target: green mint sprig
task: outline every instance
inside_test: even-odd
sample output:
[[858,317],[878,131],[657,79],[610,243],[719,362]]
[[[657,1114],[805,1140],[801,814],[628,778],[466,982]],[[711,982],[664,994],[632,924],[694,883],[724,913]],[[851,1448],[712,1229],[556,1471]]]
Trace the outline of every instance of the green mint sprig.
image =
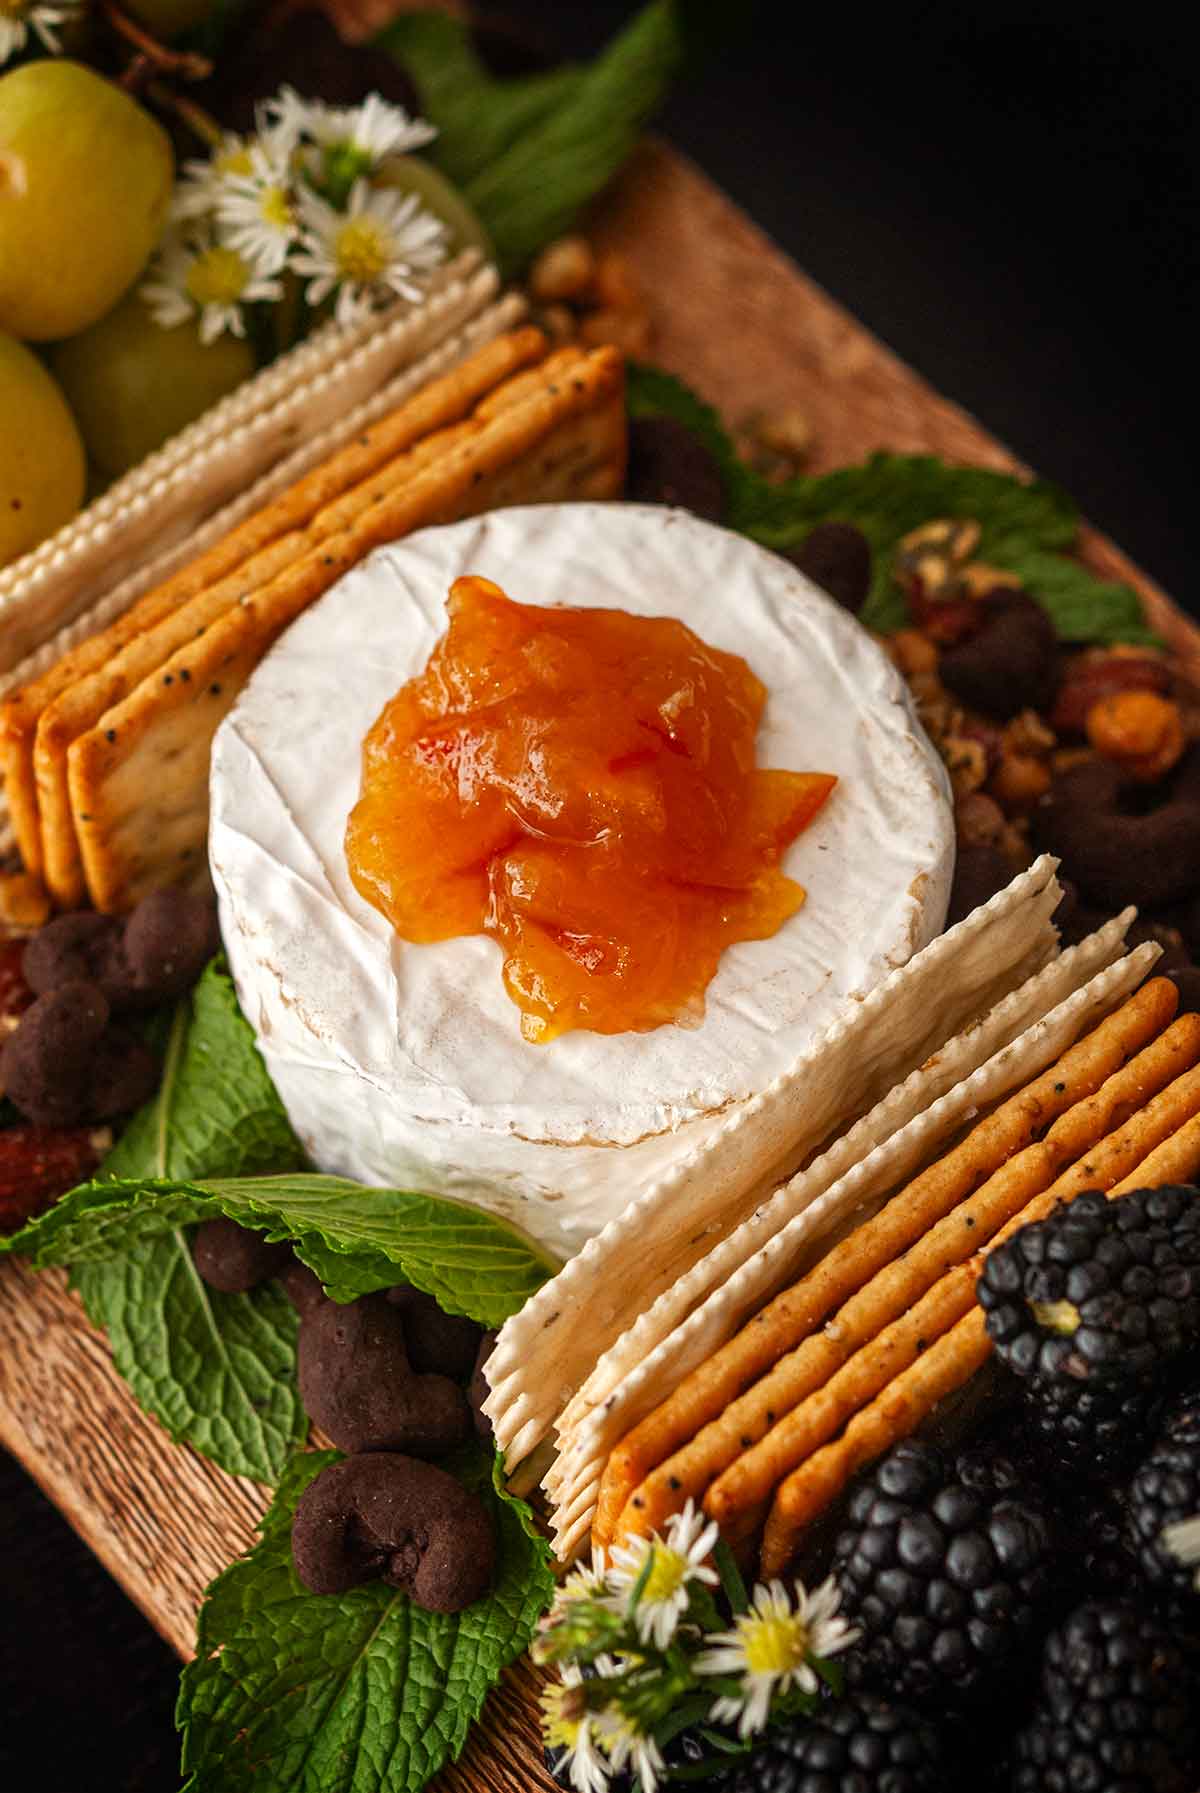
[[1074,643],[1155,643],[1158,639],[1145,623],[1139,596],[1130,586],[1100,579],[1070,554],[1078,538],[1079,516],[1073,502],[1054,484],[973,467],[951,466],[936,457],[877,453],[858,465],[775,483],[767,480],[740,459],[718,415],[675,377],[653,368],[632,367],[628,374],[627,401],[631,417],[668,416],[687,426],[715,455],[726,487],[728,526],[769,547],[783,552],[799,546],[820,522],[837,521],[853,524],[869,539],[873,552],[873,579],[860,620],[880,633],[890,633],[908,624],[907,603],[893,575],[894,552],[903,535],[936,517],[971,518],[980,523],[979,559],[1015,575],[1048,612],[1061,639]]
[[447,1762],[455,1759],[501,1670],[526,1649],[554,1589],[548,1553],[527,1508],[504,1492],[492,1454],[472,1445],[443,1464],[490,1507],[497,1543],[495,1584],[484,1598],[456,1615],[428,1613],[380,1581],[336,1597],[310,1594],[296,1579],[291,1552],[291,1523],[300,1494],[337,1453],[306,1453],[293,1458],[261,1527],[261,1542],[211,1584],[199,1616],[196,1658],[183,1671],[176,1717],[181,1734],[186,1793],[293,1793],[302,1787],[328,1793],[415,1793]]

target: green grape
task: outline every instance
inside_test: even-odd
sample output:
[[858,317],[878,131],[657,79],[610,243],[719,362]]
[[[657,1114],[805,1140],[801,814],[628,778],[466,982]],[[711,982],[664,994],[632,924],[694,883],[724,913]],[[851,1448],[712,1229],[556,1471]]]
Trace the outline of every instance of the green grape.
[[456,187],[437,169],[415,155],[388,159],[373,178],[376,185],[414,194],[425,207],[443,221],[449,233],[449,247],[453,254],[471,246],[479,248],[486,258],[492,259],[493,252],[490,240],[479,218]]
[[81,508],[86,478],[84,450],[78,427],[58,386],[36,355],[13,337],[0,333],[0,566],[20,556],[69,520]]
[[247,343],[226,333],[207,346],[201,342],[196,324],[188,322],[168,330],[159,328],[136,291],[127,295],[108,315],[52,351],[52,365],[79,422],[90,458],[101,471],[114,477],[132,467],[254,373],[254,357]]
[[159,124],[123,91],[91,70],[70,61],[45,59],[26,63],[0,78],[0,328],[26,339],[42,341],[74,335],[108,311],[142,271],[165,224],[173,183],[173,157],[168,137]]
[[167,43],[202,24],[215,11],[215,0],[126,0],[126,10],[152,33],[159,42]]

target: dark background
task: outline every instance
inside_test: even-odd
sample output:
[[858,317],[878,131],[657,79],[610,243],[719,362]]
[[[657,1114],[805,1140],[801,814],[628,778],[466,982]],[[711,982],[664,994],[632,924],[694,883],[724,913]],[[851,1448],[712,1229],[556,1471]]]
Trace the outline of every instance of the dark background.
[[[1003,9],[937,5],[888,13],[845,2],[834,7],[690,5],[701,37],[725,13],[739,23],[683,80],[660,125],[814,277],[941,390],[965,405],[1025,460],[1071,489],[1087,513],[1188,608],[1200,608],[1190,535],[1195,520],[1196,116],[1200,84],[1183,26],[1155,7],[1009,5]],[[15,1466],[0,1456],[0,1785],[17,1769],[44,1793],[177,1788],[172,1716],[176,1661]],[[592,53],[635,8],[628,0],[533,0],[486,9],[512,22],[556,56]]]

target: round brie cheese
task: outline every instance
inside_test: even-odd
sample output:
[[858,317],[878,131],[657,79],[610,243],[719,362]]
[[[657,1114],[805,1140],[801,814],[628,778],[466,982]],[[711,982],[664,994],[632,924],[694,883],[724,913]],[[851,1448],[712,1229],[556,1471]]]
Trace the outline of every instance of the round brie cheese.
[[[787,1070],[842,1009],[927,943],[943,925],[953,860],[953,823],[944,768],[914,717],[901,677],[866,631],[783,559],[686,513],[656,507],[576,504],[517,508],[418,533],[369,557],[299,619],[265,658],[217,735],[212,761],[210,854],[225,944],[242,1004],[297,1132],[319,1168],[375,1184],[447,1194],[492,1208],[562,1255],[572,1253],[750,1097]],[[786,853],[782,868],[808,890],[807,902],[771,937],[725,950],[698,1025],[611,1036],[577,1030],[537,1046],[521,1039],[519,1011],[502,988],[500,946],[482,935],[417,946],[402,941],[350,883],[342,838],[359,791],[362,739],[396,689],[419,672],[446,626],[445,600],[453,579],[481,573],[519,602],[609,607],[682,619],[709,645],[742,655],[769,690],[758,749],[760,765],[835,773],[840,782],[823,810]]]

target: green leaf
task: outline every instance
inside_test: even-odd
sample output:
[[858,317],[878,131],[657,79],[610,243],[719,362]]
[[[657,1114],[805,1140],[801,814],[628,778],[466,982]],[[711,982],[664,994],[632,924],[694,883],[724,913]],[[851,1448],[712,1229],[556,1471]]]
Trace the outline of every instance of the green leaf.
[[[211,1291],[195,1270],[184,1218],[151,1230],[130,1229],[116,1255],[77,1265],[73,1279],[92,1321],[108,1332],[116,1366],[143,1407],[158,1418],[174,1441],[186,1441],[231,1472],[273,1484],[308,1425],[294,1384],[297,1316],[280,1290],[268,1284],[243,1295]],[[231,981],[218,962],[208,968],[191,996],[179,1005],[167,1040],[162,1082],[154,1099],[137,1114],[101,1169],[99,1186],[110,1190],[154,1178],[179,1179],[224,1171],[238,1175],[301,1164],[304,1157],[237,1004]]]
[[490,77],[474,55],[465,25],[419,14],[399,19],[378,40],[396,55],[417,84],[424,110],[440,132],[431,157],[463,190],[494,242],[501,271],[507,277],[518,273],[542,247],[571,228],[583,206],[608,183],[628,158],[648,118],[661,103],[683,56],[683,39],[675,0],[651,0],[591,66],[508,81]]
[[371,1189],[341,1178],[294,1172],[286,1176],[239,1179],[98,1181],[78,1187],[16,1234],[0,1241],[0,1249],[28,1253],[39,1267],[52,1263],[101,1264],[196,1222],[222,1214],[277,1239],[294,1239],[298,1255],[317,1272],[336,1299],[343,1300],[405,1280],[433,1295],[446,1312],[464,1314],[486,1326],[500,1326],[559,1266],[520,1232],[479,1209],[441,1198],[388,1189]]
[[380,1582],[335,1598],[310,1594],[299,1584],[292,1567],[290,1530],[298,1496],[337,1453],[308,1453],[294,1459],[263,1522],[261,1543],[213,1583],[199,1615],[197,1657],[183,1672],[177,1713],[188,1793],[416,1793],[445,1762],[455,1759],[501,1670],[525,1650],[555,1587],[547,1552],[524,1505],[497,1491],[492,1458],[476,1445],[444,1465],[489,1503],[497,1532],[496,1584],[485,1598],[457,1615],[429,1614]]
[[860,620],[882,634],[906,625],[908,608],[891,572],[896,545],[906,532],[936,517],[971,517],[981,524],[980,559],[1019,576],[1028,591],[1048,610],[1062,639],[1075,642],[1155,641],[1145,623],[1137,595],[1130,587],[1102,581],[1067,554],[1077,540],[1078,516],[1073,503],[1056,485],[978,468],[950,466],[933,456],[874,455],[859,465],[775,484],[764,479],[738,457],[718,417],[676,379],[657,370],[638,367],[629,369],[628,403],[631,416],[668,415],[689,427],[707,444],[719,462],[727,489],[729,526],[770,547],[784,551],[800,545],[818,522],[845,521],[865,533],[873,549],[873,582]]
[[433,10],[404,13],[387,28],[378,41],[396,57],[417,88],[424,115],[438,127],[437,141],[425,152],[453,182],[464,187],[556,108],[572,102],[586,76],[581,69],[568,67],[504,82],[489,75],[473,49],[469,26],[463,21]]

